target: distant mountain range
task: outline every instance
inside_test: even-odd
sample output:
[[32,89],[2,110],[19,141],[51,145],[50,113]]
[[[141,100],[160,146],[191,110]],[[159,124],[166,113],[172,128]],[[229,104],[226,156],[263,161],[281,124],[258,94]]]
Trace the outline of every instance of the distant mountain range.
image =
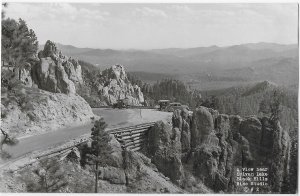
[[69,45],[57,44],[59,49],[65,54],[93,64],[102,69],[106,68],[114,64],[123,64],[129,72],[133,72],[142,78],[146,78],[153,82],[164,77],[176,77],[188,83],[193,87],[204,89],[215,89],[233,86],[237,84],[269,80],[280,85],[293,86],[298,83],[298,44],[293,44],[287,45],[271,43],[265,43],[253,43],[222,47],[217,46],[190,48],[183,49],[179,48],[158,49],[148,50],[119,50],[105,49],[79,48]]

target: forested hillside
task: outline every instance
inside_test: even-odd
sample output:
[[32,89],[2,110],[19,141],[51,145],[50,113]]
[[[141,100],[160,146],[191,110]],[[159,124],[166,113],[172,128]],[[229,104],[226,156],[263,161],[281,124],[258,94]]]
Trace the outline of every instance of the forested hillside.
[[145,100],[148,105],[153,106],[157,104],[159,100],[165,99],[169,100],[173,102],[179,102],[183,104],[189,105],[192,109],[193,108],[200,105],[201,99],[201,95],[199,91],[191,89],[188,88],[182,81],[174,79],[163,79],[153,84],[146,83],[144,82],[136,76],[132,74],[130,74],[128,78],[134,84],[136,84],[142,87],[141,89],[145,97]]
[[[140,87],[145,99],[145,104],[149,106],[153,106],[157,104],[158,100],[165,99],[176,102],[180,102],[184,104],[188,105],[193,108],[198,104],[200,106],[201,96],[199,91],[190,89],[181,81],[174,79],[165,79],[159,80],[153,84],[149,84],[133,73],[127,73],[127,78],[130,83],[134,86],[136,85]],[[98,91],[98,87],[103,81],[106,69],[102,71],[98,68],[92,64],[84,61],[78,60],[82,67],[82,70],[84,83],[81,87],[78,93],[87,100],[92,107],[96,107],[101,106],[104,101],[103,97],[99,96]]]
[[260,111],[260,106],[263,102],[267,103],[272,99],[275,91],[277,91],[280,98],[281,106],[281,112],[280,121],[282,125],[285,129],[289,130],[291,136],[297,136],[296,128],[298,127],[298,116],[297,93],[288,89],[284,87],[277,86],[276,84],[266,81],[260,82],[253,85],[249,85],[229,88],[225,89],[210,91],[202,91],[201,93],[204,101],[208,102],[212,102],[212,99],[214,99],[214,107],[222,113],[235,114],[243,116],[254,115],[263,115]]
[[257,115],[261,116],[266,115],[260,111],[261,105],[270,103],[276,91],[280,99],[280,121],[283,127],[288,130],[292,137],[297,137],[298,131],[297,132],[298,122],[298,115],[297,92],[271,82],[265,81],[247,85],[228,88],[218,90],[204,91],[200,91],[191,89],[181,81],[173,79],[164,79],[151,85],[143,82],[136,75],[130,75],[129,79],[135,84],[142,86],[142,91],[145,96],[145,100],[153,105],[157,104],[157,101],[161,99],[168,99],[172,101],[180,102],[189,106],[191,109],[197,106],[202,105],[216,109],[221,113],[238,115],[242,116]]

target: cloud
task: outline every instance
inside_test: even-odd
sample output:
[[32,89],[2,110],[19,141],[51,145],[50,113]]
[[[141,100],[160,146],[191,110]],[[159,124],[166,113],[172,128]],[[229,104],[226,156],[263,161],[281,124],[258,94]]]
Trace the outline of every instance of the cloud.
[[111,14],[107,11],[101,12],[98,10],[89,9],[85,8],[81,8],[72,4],[66,3],[9,3],[7,10],[7,16],[17,19],[18,18],[23,18],[26,20],[45,20],[46,23],[48,19],[49,20],[65,21],[76,22],[82,21],[86,22],[90,22],[94,20],[98,21],[101,20],[105,20]]
[[291,43],[297,41],[297,4],[113,4],[69,3],[9,3],[6,13],[7,16],[15,19],[22,18],[27,22],[29,27],[33,29],[42,43],[48,39],[62,43],[86,47],[119,48],[153,48],[176,47],[195,47],[203,45],[226,45],[246,42],[269,41],[284,43]]
[[186,5],[171,5],[170,8],[175,11],[179,13],[190,14],[195,14],[195,11],[188,6]]
[[143,7],[141,8],[137,8],[133,11],[133,15],[137,17],[141,17],[139,16],[146,17],[156,17],[167,18],[167,14],[163,11],[159,9],[156,9],[147,7]]

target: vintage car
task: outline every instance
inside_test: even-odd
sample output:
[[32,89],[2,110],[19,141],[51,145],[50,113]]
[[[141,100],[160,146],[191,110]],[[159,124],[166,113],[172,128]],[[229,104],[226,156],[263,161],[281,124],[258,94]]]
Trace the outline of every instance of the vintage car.
[[166,109],[168,112],[172,112],[178,109],[182,109],[182,107],[181,103],[177,102],[172,102],[174,103],[170,103],[166,108]]
[[193,113],[187,105],[182,105],[182,104],[178,102],[173,102],[175,103],[170,103],[166,108],[167,111],[170,112],[175,112],[173,111],[180,109],[178,110],[182,110],[186,109],[188,112],[189,116],[192,116]]
[[116,102],[118,103],[113,104],[113,108],[119,108],[120,109],[125,108],[129,108],[130,104],[129,106],[129,102],[128,99],[124,98],[126,99],[121,99]]
[[169,105],[170,101],[171,100],[159,100],[158,102],[159,106],[159,110],[162,110],[160,111],[167,109],[165,108]]

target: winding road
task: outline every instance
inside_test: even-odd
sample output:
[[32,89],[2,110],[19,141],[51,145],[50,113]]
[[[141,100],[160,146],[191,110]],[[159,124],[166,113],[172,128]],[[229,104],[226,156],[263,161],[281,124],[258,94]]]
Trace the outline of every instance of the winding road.
[[[7,147],[6,149],[11,155],[12,160],[27,154],[36,150],[41,150],[46,149],[50,147],[62,144],[68,141],[79,137],[84,134],[90,133],[91,129],[93,125],[92,122],[88,122],[79,126],[67,127],[59,129],[58,130],[20,139],[18,144],[14,146]],[[157,111],[149,109],[124,109],[98,108],[93,109],[94,114],[98,116],[103,117],[105,121],[108,125],[108,129],[120,127],[124,127],[147,122],[156,121],[168,118],[172,115],[170,113]]]

